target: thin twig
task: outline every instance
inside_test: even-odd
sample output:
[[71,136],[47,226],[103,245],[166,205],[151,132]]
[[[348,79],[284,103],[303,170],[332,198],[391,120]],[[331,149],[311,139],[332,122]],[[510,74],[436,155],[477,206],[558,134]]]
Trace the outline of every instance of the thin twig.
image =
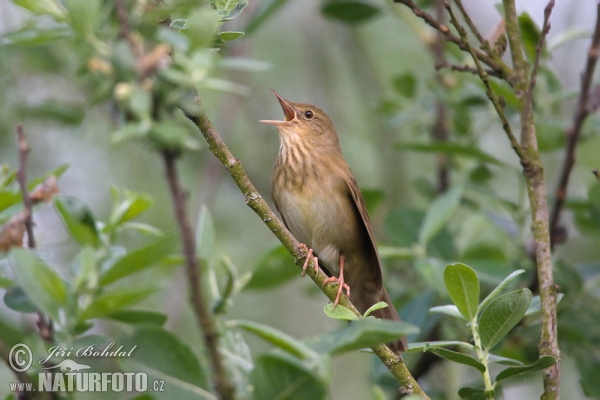
[[[24,211],[26,216],[25,222],[26,230],[28,237],[28,248],[33,249],[36,245],[33,229],[32,212],[33,202],[28,190],[27,179],[27,159],[30,150],[21,123],[16,127],[17,133],[17,138],[19,150],[19,169],[17,173],[17,180],[21,190],[24,207]],[[38,319],[36,323],[41,339],[48,343],[54,343],[54,338],[53,325],[51,319],[46,317],[41,311],[37,312]],[[57,399],[57,392],[50,392],[47,396],[51,399]]]
[[[394,0],[395,3],[400,3],[410,8],[412,12],[430,26],[443,34],[446,40],[455,44],[464,51],[468,51],[468,49],[460,37],[455,36],[450,30],[449,27],[440,23],[430,14],[419,7],[411,0]],[[501,77],[505,78],[509,76],[510,72],[510,68],[498,57],[498,59],[493,58],[483,51],[479,50],[473,50],[481,61],[497,72]]]
[[[448,141],[447,115],[446,105],[442,99],[437,98],[435,108],[435,122],[432,131],[432,137],[433,141],[444,142]],[[448,156],[442,153],[436,154],[437,174],[437,189],[440,194],[445,192],[449,186],[449,179]],[[442,33],[438,31],[434,43],[432,47],[432,51],[436,64],[441,64],[445,63],[444,48],[444,37]],[[444,24],[444,0],[436,0],[435,4],[436,18],[440,24]],[[437,72],[436,77],[438,83],[441,87],[445,87],[441,74]]]
[[461,0],[455,0],[455,4],[456,3],[465,21],[468,25],[470,29],[478,40],[481,45],[483,49],[488,55],[493,56],[493,51],[490,46],[488,41],[483,37],[479,31],[466,11],[463,5]]
[[[455,71],[461,72],[465,72],[470,73],[475,75],[479,75],[479,72],[477,68],[465,65],[458,65],[444,62],[442,63],[436,63],[435,68],[437,70],[445,68]],[[492,76],[496,77],[501,78],[501,76],[497,71],[490,69],[484,69],[484,70],[488,76]]]
[[599,183],[600,181],[600,176],[599,172],[597,168],[594,168],[592,171],[592,172],[598,181]]
[[29,148],[27,144],[22,125],[20,124],[16,127],[19,151],[19,169],[17,173],[17,179],[21,189],[22,197],[25,210],[27,215],[25,222],[26,230],[28,237],[28,248],[35,248],[36,245],[33,231],[32,212],[32,204],[27,185],[27,157],[29,152]]
[[597,17],[591,45],[587,55],[586,65],[581,77],[579,97],[571,125],[567,130],[567,146],[564,160],[562,164],[561,173],[558,184],[555,191],[553,209],[552,207],[550,222],[550,231],[553,238],[558,231],[558,223],[565,200],[571,172],[575,162],[575,149],[580,136],[583,124],[590,112],[588,105],[589,94],[597,61],[600,54],[600,3],[597,6]]
[[[240,161],[236,159],[227,147],[207,116],[202,112],[197,115],[185,114],[189,119],[195,123],[208,143],[210,150],[226,168],[245,197],[245,202],[261,219],[290,253],[294,257],[296,266],[302,267],[307,256],[306,252],[268,205],[251,182]],[[386,344],[371,347],[374,352],[402,386],[402,389],[416,395],[420,395],[425,399],[429,399],[411,375],[401,357],[393,353]],[[312,258],[307,269],[307,274],[332,302],[336,299],[337,287],[333,285],[322,286],[327,276],[321,269],[315,270]],[[341,295],[339,304],[349,309],[357,315],[361,315],[345,295]]]
[[182,240],[184,257],[186,261],[187,278],[189,283],[191,303],[198,324],[204,338],[206,348],[209,353],[213,372],[212,376],[214,387],[222,400],[234,400],[234,389],[225,370],[221,353],[219,352],[218,334],[216,326],[202,293],[202,276],[200,272],[196,252],[194,236],[187,216],[186,205],[186,196],[180,186],[176,164],[177,154],[164,150],[162,154],[165,166],[167,179]]
[[502,123],[503,128],[510,142],[512,147],[519,157],[522,163],[527,162],[527,157],[512,131],[510,124],[499,99],[493,91],[489,81],[489,77],[486,71],[481,64],[477,54],[472,47],[468,39],[466,31],[458,21],[449,3],[445,3],[446,9],[448,10],[450,17],[450,21],[458,31],[465,46],[471,55],[476,65],[478,73],[486,88],[486,94],[492,103]]

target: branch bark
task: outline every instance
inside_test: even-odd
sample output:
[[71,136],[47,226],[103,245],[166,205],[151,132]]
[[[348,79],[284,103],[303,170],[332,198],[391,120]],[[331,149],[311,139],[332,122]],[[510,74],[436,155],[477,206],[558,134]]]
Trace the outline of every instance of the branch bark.
[[[208,143],[210,151],[214,154],[228,171],[245,198],[245,202],[261,219],[290,253],[294,257],[296,266],[302,267],[307,256],[306,252],[264,200],[252,183],[242,166],[241,162],[233,156],[207,116],[201,109],[198,115],[185,114],[189,119],[195,123]],[[402,386],[400,390],[406,395],[412,394],[420,396],[425,399],[429,399],[407,369],[402,358],[393,353],[385,343],[371,348],[372,350],[398,381]],[[337,297],[337,287],[333,285],[322,286],[327,276],[319,269],[315,272],[313,261],[311,257],[306,273],[332,302]],[[351,310],[356,316],[361,316],[360,312],[355,308],[346,296],[342,295],[339,304]]]
[[212,378],[215,389],[222,400],[234,400],[234,389],[225,370],[222,357],[219,351],[218,334],[216,326],[202,293],[202,276],[200,272],[196,252],[194,236],[188,218],[186,210],[186,196],[180,185],[176,164],[177,154],[167,151],[163,151],[162,156],[165,165],[166,175],[182,240],[184,257],[186,261],[187,278],[189,283],[191,304],[198,324],[204,338],[205,346],[209,354],[213,373]]
[[[493,104],[502,122],[504,129],[520,159],[526,179],[532,217],[532,231],[534,239],[542,312],[542,329],[539,349],[541,355],[549,355],[560,358],[557,335],[556,301],[558,291],[553,277],[548,209],[543,166],[538,151],[531,97],[535,82],[536,66],[530,79],[529,74],[529,65],[525,58],[514,0],[503,0],[506,23],[506,29],[513,66],[512,72],[507,78],[515,90],[521,119],[521,142],[517,142],[503,109],[489,84],[489,79],[469,41],[465,30],[456,19],[449,4],[445,4],[451,16],[451,21],[458,31],[465,46],[471,54],[476,65],[480,76],[486,87],[486,92]],[[559,363],[543,371],[544,389],[542,400],[558,399],[560,378]],[[538,46],[540,52],[549,27],[549,19],[555,0],[551,0],[546,8],[544,28]],[[540,61],[537,57],[536,64]]]

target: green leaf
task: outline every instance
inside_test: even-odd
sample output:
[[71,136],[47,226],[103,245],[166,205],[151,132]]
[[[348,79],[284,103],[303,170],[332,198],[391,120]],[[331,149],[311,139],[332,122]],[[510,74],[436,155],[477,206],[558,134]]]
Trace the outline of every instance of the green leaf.
[[129,324],[150,324],[160,326],[164,325],[168,317],[165,314],[153,311],[143,310],[139,310],[125,309],[106,315],[104,318],[110,319]]
[[430,310],[431,313],[436,313],[448,315],[466,320],[466,318],[461,313],[455,305],[442,305],[444,306],[440,306],[432,307]]
[[93,302],[80,312],[80,322],[94,318],[103,317],[113,314],[123,308],[129,306],[136,304],[142,301],[157,290],[156,288],[140,287],[126,287],[104,292],[95,298]]
[[196,241],[197,255],[206,265],[210,265],[214,257],[215,249],[215,233],[214,222],[211,214],[206,205],[202,205],[200,211],[196,229]]
[[9,262],[19,284],[33,304],[56,321],[60,320],[59,310],[67,305],[67,285],[51,267],[29,250],[18,248],[13,248],[9,254]]
[[158,263],[172,252],[175,248],[178,242],[178,237],[175,233],[171,233],[146,246],[131,252],[116,260],[102,276],[100,280],[101,285],[107,285],[128,276],[146,269]]
[[456,263],[447,266],[444,272],[444,283],[452,300],[462,315],[469,321],[473,321],[477,315],[477,309],[479,301],[479,294],[480,290],[478,277],[474,270],[466,265],[461,263]]
[[224,42],[233,41],[234,41],[240,38],[246,34],[243,32],[230,31],[226,31],[224,32],[219,32],[218,35]]
[[237,327],[246,331],[254,334],[266,341],[287,352],[301,359],[315,359],[319,357],[313,350],[300,341],[287,334],[272,327],[262,324],[250,321],[238,320],[228,321],[228,326]]
[[24,291],[20,286],[14,286],[7,289],[4,296],[4,301],[7,307],[15,311],[23,313],[30,313],[37,312],[38,308],[31,301],[27,295]]
[[327,316],[333,319],[346,320],[350,321],[359,319],[359,317],[355,315],[352,311],[345,307],[338,304],[334,309],[333,304],[329,303],[324,307],[324,311]]
[[418,352],[422,352],[426,350],[424,349],[438,347],[442,348],[452,346],[459,346],[470,350],[474,350],[474,346],[469,343],[458,341],[432,341],[428,342],[419,342],[409,343],[409,347],[406,352],[409,353]]
[[76,33],[86,40],[93,40],[94,36],[94,30],[97,20],[101,13],[101,0],[67,0],[65,4],[69,14],[69,23],[73,28]]
[[211,10],[202,6],[192,13],[186,23],[186,29],[181,31],[181,32],[187,36],[190,42],[190,50],[198,49],[207,47],[212,44],[218,25],[219,17]]
[[321,10],[325,17],[347,23],[352,24],[364,22],[372,18],[381,12],[379,9],[365,2],[357,1],[347,1],[339,0],[341,1],[328,2],[323,6]]
[[496,382],[499,382],[508,378],[524,374],[530,372],[545,369],[557,363],[558,361],[555,357],[546,355],[547,356],[541,356],[535,363],[526,366],[514,367],[510,367],[505,369],[499,373],[496,377]]
[[461,156],[470,158],[487,163],[502,166],[507,165],[493,156],[481,150],[474,145],[470,146],[464,146],[459,144],[448,142],[434,142],[430,143],[412,142],[399,142],[394,145],[401,150],[405,150],[428,153],[438,153]]
[[489,361],[497,364],[513,366],[523,366],[523,364],[521,361],[510,358],[500,356],[493,354],[488,354],[488,359]]
[[54,202],[60,217],[67,231],[76,241],[82,245],[90,245],[94,247],[99,247],[101,243],[97,229],[95,218],[90,208],[83,202],[75,197],[63,195],[55,195]]
[[172,333],[156,326],[145,325],[136,327],[131,334],[121,337],[118,343],[126,349],[135,348],[132,357],[118,359],[125,371],[136,372],[148,372],[150,382],[155,379],[164,380],[164,392],[152,392],[153,398],[162,400],[173,399],[204,399],[217,400],[215,396],[208,391],[209,386],[207,376],[196,356],[194,350]]
[[285,247],[279,246],[268,252],[256,265],[253,269],[253,275],[251,280],[246,287],[249,289],[264,289],[279,286],[295,277],[299,277],[299,269],[293,264],[293,259]]
[[411,99],[415,96],[417,88],[417,81],[415,76],[411,73],[407,73],[396,77],[392,80],[392,87],[402,96],[406,98]]
[[424,351],[427,352],[431,352],[445,359],[458,363],[470,366],[475,368],[481,372],[485,372],[486,368],[484,364],[474,358],[467,355],[440,347],[426,347]]
[[55,18],[60,20],[64,18],[65,14],[63,9],[58,5],[61,4],[51,0],[13,0],[13,3],[30,11],[34,13],[41,14],[49,15]]
[[186,27],[187,19],[175,19],[171,21],[170,26],[170,27],[175,29],[178,30],[182,30],[188,28]]
[[371,313],[377,310],[381,309],[386,308],[389,306],[386,302],[382,301],[380,301],[372,306],[368,309],[367,309],[363,315],[364,318],[368,317]]
[[41,45],[62,39],[67,38],[72,36],[72,31],[69,29],[61,27],[62,28],[40,29],[32,29],[28,28],[15,31],[3,35],[3,41],[2,46],[37,46]]
[[324,400],[328,398],[329,388],[328,381],[319,375],[317,370],[318,366],[309,365],[284,353],[271,352],[259,357],[251,376],[251,380],[255,390],[253,399],[258,400],[269,399],[302,400],[309,399],[320,400]]
[[487,398],[483,389],[474,388],[468,387],[464,387],[460,389],[459,389],[458,393],[461,398],[471,400],[486,400]]
[[117,196],[115,205],[113,208],[108,224],[111,226],[118,226],[136,217],[147,209],[153,204],[154,200],[151,196],[145,193],[130,191],[126,189],[122,189],[123,200],[119,201],[121,196],[116,191],[115,187],[112,195]]
[[455,186],[437,198],[430,206],[427,211],[419,233],[419,242],[423,248],[425,247],[429,241],[441,231],[460,204],[463,190],[461,186]]
[[477,312],[478,314],[484,310],[492,301],[498,297],[501,293],[512,281],[525,272],[522,268],[513,272],[500,283],[481,303],[478,308]]
[[418,328],[413,325],[404,322],[387,320],[383,320],[372,318],[368,318],[353,321],[345,328],[339,331],[319,336],[306,341],[310,346],[321,353],[325,352],[333,355],[358,350],[366,347],[370,347],[385,343],[389,343],[411,334],[418,333]]
[[530,304],[532,296],[530,289],[525,288],[523,289],[514,291],[498,297],[490,303],[481,315],[479,323],[479,330],[483,347],[488,351],[498,344],[501,339],[522,319]]
[[532,62],[535,60],[536,47],[540,39],[541,32],[531,17],[527,12],[523,12],[522,14],[518,16],[518,21],[520,29],[524,47],[525,53],[529,61]]
[[243,10],[248,4],[248,0],[211,0],[211,4],[217,11],[217,15],[220,17],[219,22],[229,21],[237,17]]

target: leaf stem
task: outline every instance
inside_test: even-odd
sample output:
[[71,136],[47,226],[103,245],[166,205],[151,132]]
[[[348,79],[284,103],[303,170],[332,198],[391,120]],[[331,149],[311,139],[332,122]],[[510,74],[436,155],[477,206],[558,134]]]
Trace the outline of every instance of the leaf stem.
[[[485,371],[482,374],[484,382],[486,394],[494,390],[494,385],[492,385],[489,370],[489,365],[488,352],[482,348],[480,335],[479,334],[477,321],[475,317],[470,323],[471,331],[474,341],[474,347],[479,360],[485,367]],[[493,400],[493,396],[492,398],[489,400]]]

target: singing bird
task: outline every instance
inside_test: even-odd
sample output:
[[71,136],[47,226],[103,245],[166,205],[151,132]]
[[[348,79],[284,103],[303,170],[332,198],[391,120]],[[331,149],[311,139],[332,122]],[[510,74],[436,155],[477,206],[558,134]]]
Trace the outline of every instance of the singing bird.
[[[338,137],[332,122],[325,112],[313,105],[287,101],[272,89],[284,112],[284,120],[263,120],[259,122],[276,126],[280,134],[280,148],[272,172],[271,192],[273,201],[286,226],[299,242],[307,246],[309,255],[303,269],[305,275],[309,257],[313,257],[329,277],[325,282],[337,282],[339,286],[334,306],[338,303],[342,290],[346,290],[352,302],[361,313],[380,301],[386,302],[389,306],[372,313],[376,317],[400,321],[399,317],[383,285],[381,266],[365,202],[349,166],[343,157]],[[400,353],[408,348],[405,338],[390,345],[393,351]]]

